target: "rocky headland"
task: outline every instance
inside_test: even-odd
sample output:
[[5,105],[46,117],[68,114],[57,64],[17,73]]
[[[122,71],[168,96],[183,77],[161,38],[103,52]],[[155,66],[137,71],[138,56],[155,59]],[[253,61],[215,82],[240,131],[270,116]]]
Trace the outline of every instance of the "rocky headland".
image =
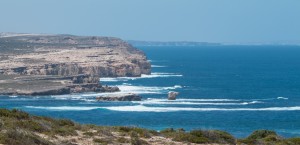
[[86,92],[110,92],[119,91],[119,88],[103,86],[99,83],[99,78],[104,77],[137,77],[143,74],[150,74],[151,70],[151,66],[144,53],[122,40],[117,38],[109,37],[84,36],[62,35],[28,34],[0,33],[0,94],[4,95],[53,95]]

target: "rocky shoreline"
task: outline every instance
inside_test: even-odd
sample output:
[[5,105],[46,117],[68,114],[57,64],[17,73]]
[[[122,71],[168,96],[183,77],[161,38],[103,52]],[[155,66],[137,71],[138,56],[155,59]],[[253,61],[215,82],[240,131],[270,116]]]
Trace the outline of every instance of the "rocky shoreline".
[[26,96],[47,95],[61,95],[74,93],[93,92],[116,92],[120,91],[118,87],[103,86],[99,82],[98,78],[91,78],[91,76],[87,75],[65,76],[67,77],[59,76],[51,76],[47,75],[43,76],[39,76],[31,75],[32,76],[16,75],[7,77],[6,75],[2,75],[2,80],[0,79],[1,84],[0,85],[0,95],[22,95]]
[[73,93],[92,92],[115,92],[120,90],[115,87],[110,87],[104,86],[99,83],[99,78],[104,77],[138,77],[142,74],[151,74],[151,65],[143,52],[133,47],[121,39],[110,37],[80,36],[64,35],[23,35],[16,34],[9,36],[1,35],[0,40],[0,95],[57,95]]

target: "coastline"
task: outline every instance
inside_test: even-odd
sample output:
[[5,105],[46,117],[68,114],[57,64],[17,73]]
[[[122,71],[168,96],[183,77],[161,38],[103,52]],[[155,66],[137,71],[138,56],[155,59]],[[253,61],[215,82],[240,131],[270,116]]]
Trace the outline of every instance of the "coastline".
[[[94,64],[88,67],[78,67],[83,64],[78,63],[81,65],[53,65],[54,67],[48,65],[43,65],[43,67],[35,67],[29,66],[24,69],[18,68],[17,69],[5,70],[1,68],[0,72],[2,73],[5,79],[0,75],[1,85],[5,85],[7,86],[4,90],[9,90],[10,86],[14,86],[15,91],[6,92],[6,95],[33,95],[31,96],[40,95],[51,95],[92,92],[106,92],[104,91],[111,92],[118,91],[117,88],[112,89],[101,84],[99,84],[99,74],[97,73],[98,67],[94,67]],[[145,69],[145,74],[138,70],[143,68],[135,63],[139,63],[133,60],[134,64],[126,64],[118,66],[109,66],[107,69],[98,69],[106,73],[100,73],[107,77],[113,77],[111,78],[101,78],[102,80],[111,81],[113,82],[119,79],[124,80],[122,85],[133,85],[128,87],[136,89],[134,85],[140,85],[138,84],[127,84],[132,82],[126,80],[139,80],[140,77],[145,78],[165,77],[169,76],[176,77],[184,76],[180,73],[167,73],[170,71],[163,71],[159,73],[155,72],[149,75],[148,69]],[[266,101],[251,99],[247,100],[243,99],[243,101],[237,103],[233,102],[236,106],[240,106],[231,110],[225,107],[231,103],[223,102],[217,102],[203,103],[199,100],[193,101],[192,98],[186,98],[185,102],[171,103],[160,100],[145,102],[140,102],[145,104],[159,106],[169,104],[166,107],[174,105],[185,105],[189,106],[197,104],[206,105],[216,105],[218,104],[225,108],[214,107],[210,110],[231,111],[240,109],[245,110],[242,106],[247,106],[250,104],[259,105],[267,102]],[[135,112],[136,111],[153,109],[148,112],[161,112],[161,110],[166,111],[166,108],[152,108],[148,106],[144,108],[137,108],[141,106],[133,107]],[[181,88],[181,83],[174,83],[179,85],[169,86],[165,85],[157,86],[160,87],[164,86],[163,91],[171,90],[175,88]],[[262,109],[272,111],[280,109],[285,110],[289,109],[288,107],[284,108],[273,107],[269,108]],[[151,93],[161,93],[157,90],[156,86],[147,88],[148,83],[145,87],[148,89],[153,89],[157,91],[148,91]],[[290,98],[284,97],[275,97],[275,100],[281,100],[282,102]],[[127,110],[125,108],[119,107],[113,111]],[[89,58],[97,58],[95,55],[85,55]],[[55,108],[52,104],[43,106],[46,108],[47,106]],[[89,73],[86,74],[77,74],[82,71]],[[17,55],[24,60],[25,56]],[[173,109],[177,110],[183,110],[179,107]],[[245,109],[248,110],[260,110],[256,108],[252,109]],[[126,72],[131,75],[126,78]],[[106,54],[109,56],[117,54],[115,53],[111,54]],[[283,139],[275,137],[276,140]],[[36,91],[29,90],[34,88]],[[128,53],[127,49],[126,51],[122,53]],[[120,76],[121,78],[116,78],[116,76]],[[82,103],[88,103],[90,100]],[[133,110],[127,106],[127,109]],[[142,58],[140,61],[145,62]],[[91,48],[83,48],[89,50]],[[112,67],[116,68],[112,71]],[[58,91],[60,90],[68,90],[66,91]],[[119,114],[127,114],[123,112]],[[143,115],[147,113],[139,113]],[[67,119],[71,117],[63,117]],[[96,48],[100,50],[103,48]],[[138,73],[131,73],[135,71]],[[127,87],[121,86],[124,88],[129,88]],[[142,88],[144,86],[137,86]],[[184,84],[182,88],[185,88]],[[15,87],[19,85],[19,88]],[[98,105],[92,106],[90,107],[94,107]],[[98,112],[94,110],[92,112]],[[272,141],[275,138],[271,138]],[[18,102],[15,104],[19,105]],[[134,104],[138,105],[139,103]]]

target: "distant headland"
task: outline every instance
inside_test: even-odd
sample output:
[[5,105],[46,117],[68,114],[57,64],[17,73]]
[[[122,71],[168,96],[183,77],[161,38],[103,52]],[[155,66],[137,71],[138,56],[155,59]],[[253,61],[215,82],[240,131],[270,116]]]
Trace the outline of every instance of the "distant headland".
[[118,88],[104,87],[99,83],[99,77],[137,77],[143,74],[151,74],[151,66],[144,53],[119,38],[109,37],[87,36],[77,36],[65,34],[61,35],[45,34],[8,33],[0,33],[0,94],[11,95],[51,95],[86,92],[92,91],[97,92],[114,91],[118,91]]
[[169,41],[165,42],[161,41],[140,41],[132,40],[128,40],[126,41],[134,46],[208,46],[223,45],[220,43],[216,43],[204,42],[200,42],[184,41]]

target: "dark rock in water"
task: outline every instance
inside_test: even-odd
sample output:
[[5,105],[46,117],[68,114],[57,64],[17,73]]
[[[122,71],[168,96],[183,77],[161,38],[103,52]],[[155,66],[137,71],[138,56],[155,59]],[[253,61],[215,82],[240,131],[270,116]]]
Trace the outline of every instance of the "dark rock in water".
[[129,94],[112,94],[104,96],[97,97],[95,98],[99,101],[141,101],[142,97],[132,93],[127,93]]
[[116,92],[120,91],[118,87],[112,86],[103,86],[98,83],[90,83],[86,84],[76,84],[68,87],[72,88],[71,89],[71,93],[75,93],[92,92]]
[[179,92],[170,91],[169,93],[168,91],[168,100],[176,100],[176,96],[179,95]]
[[117,87],[115,86],[102,86],[101,91],[102,92],[117,92],[121,90]]

